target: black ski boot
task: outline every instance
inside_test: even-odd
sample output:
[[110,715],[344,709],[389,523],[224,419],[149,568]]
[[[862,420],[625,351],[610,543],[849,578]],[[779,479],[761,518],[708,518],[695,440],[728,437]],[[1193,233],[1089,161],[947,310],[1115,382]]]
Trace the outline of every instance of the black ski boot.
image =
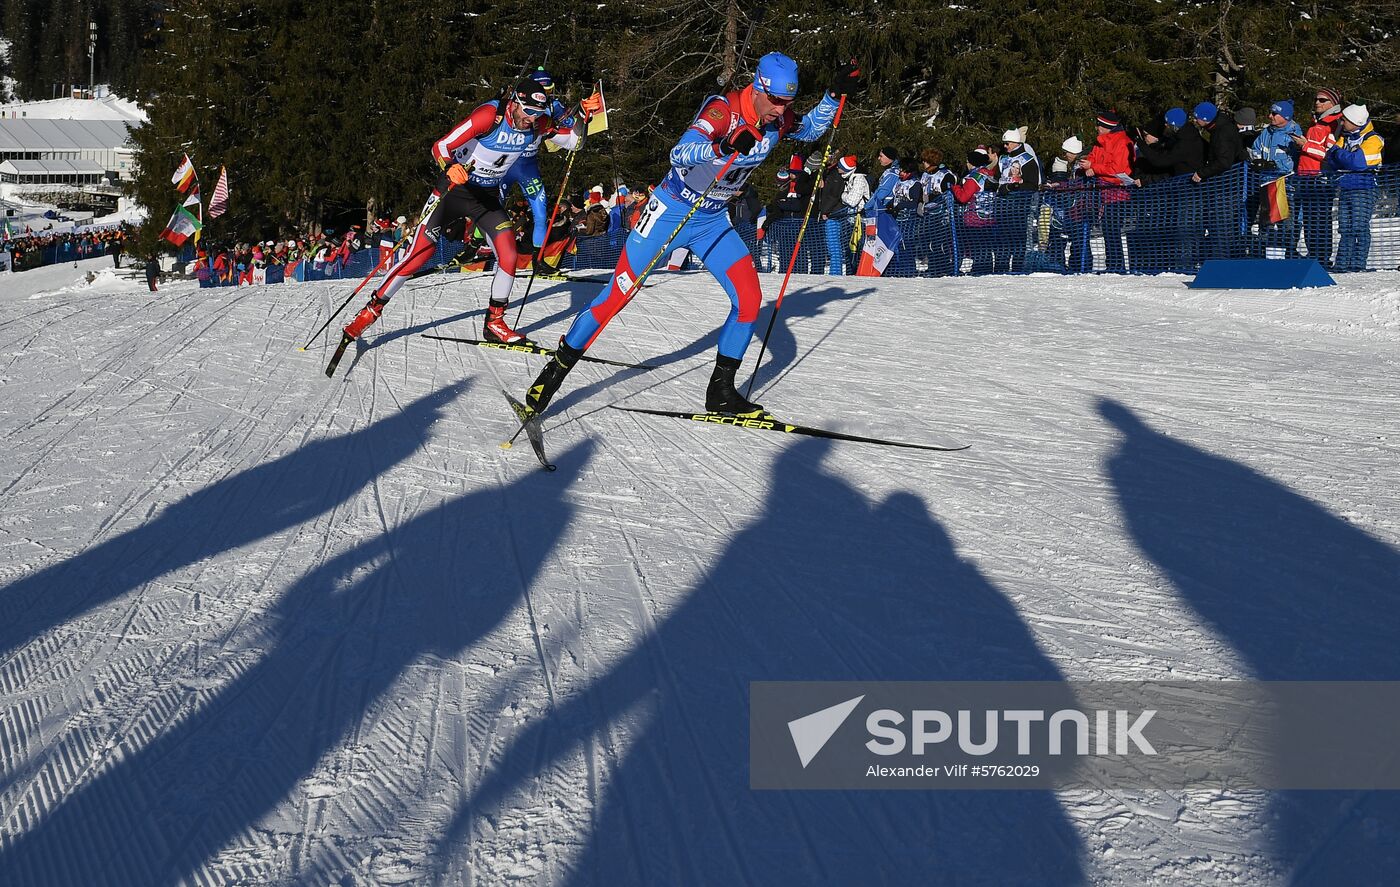
[[767,414],[761,405],[750,402],[737,391],[734,382],[736,373],[741,364],[742,360],[719,355],[707,389],[706,402],[706,409],[710,412],[743,417],[756,417]]
[[525,404],[534,416],[543,413],[572,367],[583,353],[583,349],[573,349],[562,337],[554,354],[526,392]]

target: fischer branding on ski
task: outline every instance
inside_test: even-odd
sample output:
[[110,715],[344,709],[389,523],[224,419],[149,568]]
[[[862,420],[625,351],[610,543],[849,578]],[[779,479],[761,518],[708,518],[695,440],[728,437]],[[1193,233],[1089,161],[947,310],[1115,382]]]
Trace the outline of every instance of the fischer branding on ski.
[[[550,356],[554,355],[554,350],[529,340],[522,342],[508,343],[461,337],[442,336],[424,333],[421,337],[430,339],[474,345],[478,347],[532,354]],[[658,369],[656,365],[630,363],[583,355],[579,358],[585,361],[630,369],[649,370]]]
[[652,409],[611,404],[612,408],[628,412],[681,419],[708,424],[800,435],[842,441],[866,443],[883,446],[943,452],[954,452],[969,449],[971,444],[945,446],[913,443],[851,434],[814,427],[788,423],[769,414],[758,416],[731,415],[727,414]]

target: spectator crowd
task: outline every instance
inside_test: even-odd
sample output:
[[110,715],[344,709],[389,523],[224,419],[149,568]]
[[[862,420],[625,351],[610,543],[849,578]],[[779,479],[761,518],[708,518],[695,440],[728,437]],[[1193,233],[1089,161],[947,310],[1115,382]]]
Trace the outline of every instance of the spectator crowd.
[[35,232],[28,226],[20,233],[12,234],[7,226],[0,230],[0,252],[9,254],[9,266],[12,271],[23,271],[49,264],[86,259],[104,255],[112,255],[118,267],[125,248],[125,241],[130,232],[127,225],[114,226],[61,232],[46,230]]
[[[1380,177],[1383,143],[1364,104],[1346,103],[1334,89],[1322,87],[1309,94],[1311,111],[1300,114],[1291,98],[1272,101],[1262,121],[1249,106],[1232,113],[1208,101],[1169,109],[1134,127],[1111,109],[1096,115],[1091,138],[1068,135],[1049,158],[1035,151],[1025,126],[1006,129],[999,142],[979,146],[956,159],[933,147],[907,152],[890,145],[879,148],[865,168],[856,154],[834,154],[823,172],[820,154],[794,156],[775,172],[772,198],[764,202],[752,180],[730,207],[731,218],[747,237],[761,271],[783,271],[795,250],[799,273],[853,274],[864,243],[879,237],[882,216],[896,223],[891,275],[923,274],[986,273],[1046,270],[1128,272],[1193,271],[1206,258],[1311,256],[1333,271],[1366,269],[1371,248],[1371,220],[1383,192],[1400,184]],[[392,263],[418,221],[400,216],[349,227],[250,243],[201,243],[193,248],[193,274],[203,288],[342,277],[354,256],[371,248],[369,266]],[[518,195],[507,201],[523,266],[552,274],[565,266],[610,266],[650,195],[617,182],[609,195],[600,183],[561,202],[541,250],[533,249],[530,205]],[[119,265],[128,230],[115,227],[66,233],[27,232],[0,241],[16,269],[110,253]],[[477,234],[448,230],[444,240],[465,242],[450,264],[461,269],[490,268],[491,252]],[[814,208],[800,251],[795,238],[810,203]],[[679,250],[667,266],[683,268],[688,258]],[[190,247],[174,270],[188,274]]]
[[[1311,256],[1333,271],[1366,269],[1371,247],[1371,220],[1382,192],[1399,184],[1381,177],[1383,143],[1364,104],[1344,102],[1334,89],[1323,87],[1310,94],[1311,113],[1298,114],[1291,99],[1272,101],[1262,122],[1252,107],[1232,113],[1205,100],[1188,111],[1175,106],[1134,127],[1111,109],[1096,116],[1092,138],[1064,137],[1048,166],[1028,141],[1026,127],[1006,129],[999,144],[979,145],[954,164],[932,147],[915,154],[887,146],[877,151],[869,181],[861,183],[855,156],[840,157],[830,167],[817,200],[826,235],[797,270],[816,270],[824,251],[828,274],[850,273],[861,239],[874,237],[882,213],[898,218],[901,236],[893,274],[954,273],[954,260],[970,259],[972,273],[1036,270],[1094,271],[1090,231],[1101,232],[1103,269],[1114,272],[1192,271],[1206,258]],[[797,157],[778,173],[778,196],[759,214],[758,239],[763,241],[765,222],[802,216],[816,177],[812,160]],[[1289,209],[1281,212],[1265,187],[1278,178]]]

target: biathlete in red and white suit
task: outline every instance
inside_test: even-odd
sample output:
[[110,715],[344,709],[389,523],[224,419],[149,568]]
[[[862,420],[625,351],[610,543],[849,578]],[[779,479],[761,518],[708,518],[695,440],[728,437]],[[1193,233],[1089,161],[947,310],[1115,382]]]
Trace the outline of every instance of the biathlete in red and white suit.
[[[783,138],[813,142],[829,128],[838,107],[837,97],[854,86],[858,72],[852,64],[839,68],[836,84],[799,120],[790,106],[798,90],[797,62],[780,53],[770,53],[759,60],[752,86],[709,98],[670,153],[671,169],[655,192],[629,235],[609,283],[589,307],[577,316],[545,369],[526,393],[526,406],[537,414],[544,410],[570,368],[624,305],[638,275],[650,264],[691,208],[699,205],[668,248],[688,247],[704,264],[728,296],[732,307],[720,333],[716,366],[707,390],[707,410],[735,414],[754,413],[763,409],[742,397],[734,387],[734,377],[750,340],[762,298],[753,258],[729,220],[725,206],[742,191],[749,177]],[[716,176],[734,153],[737,157],[717,182]]]
[[384,282],[377,288],[368,303],[344,330],[347,339],[355,339],[380,316],[385,306],[406,280],[433,256],[439,239],[450,224],[461,219],[481,230],[497,259],[484,335],[490,341],[517,342],[525,338],[507,325],[504,318],[518,263],[514,227],[501,202],[501,187],[511,166],[529,149],[546,139],[567,150],[575,150],[580,140],[570,127],[557,125],[547,114],[552,102],[541,84],[529,78],[518,81],[503,104],[495,100],[478,107],[470,116],[432,146],[432,155],[443,171],[430,199],[439,198],[430,213],[420,222],[405,257],[391,268]]

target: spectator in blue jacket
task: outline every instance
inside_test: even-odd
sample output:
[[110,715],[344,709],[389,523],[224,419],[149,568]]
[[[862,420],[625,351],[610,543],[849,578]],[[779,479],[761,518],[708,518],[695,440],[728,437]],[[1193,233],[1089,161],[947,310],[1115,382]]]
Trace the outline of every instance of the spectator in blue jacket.
[[[1275,102],[1270,106],[1267,126],[1258,133],[1250,149],[1251,158],[1262,162],[1265,167],[1261,172],[1261,185],[1281,176],[1291,176],[1295,171],[1300,149],[1295,139],[1303,136],[1301,128],[1292,118],[1294,109],[1292,101],[1284,99]],[[1296,229],[1292,216],[1274,224],[1268,222],[1267,205],[1259,201],[1260,193],[1256,188],[1254,207],[1258,208],[1260,232],[1266,257],[1279,258],[1296,256]],[[1290,206],[1294,202],[1296,191],[1291,177],[1286,184]]]
[[864,216],[867,236],[873,236],[875,223],[878,213],[886,209],[889,201],[893,196],[895,187],[900,181],[901,168],[898,159],[898,151],[894,148],[886,145],[879,153],[878,162],[884,167],[874,191],[864,207]]
[[1381,164],[1384,140],[1373,130],[1366,105],[1353,104],[1343,110],[1340,130],[1326,156],[1324,166],[1338,171],[1338,227],[1339,243],[1334,269],[1341,271],[1360,271],[1366,268],[1371,240],[1370,223],[1378,195],[1377,173]]
[[1273,162],[1278,174],[1285,175],[1294,172],[1300,151],[1294,138],[1303,136],[1302,128],[1293,120],[1294,103],[1285,99],[1273,103],[1270,108],[1268,126],[1259,131],[1251,147],[1251,154],[1256,159]]

